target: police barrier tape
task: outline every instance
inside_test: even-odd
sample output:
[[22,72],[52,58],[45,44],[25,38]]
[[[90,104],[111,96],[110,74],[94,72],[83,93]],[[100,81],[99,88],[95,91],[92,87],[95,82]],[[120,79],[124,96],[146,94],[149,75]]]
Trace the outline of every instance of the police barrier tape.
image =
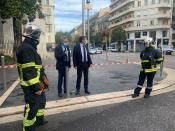
[[[92,67],[105,66],[113,65],[126,64],[138,64],[141,62],[107,62],[109,63],[105,63],[93,64]],[[17,65],[15,64],[11,65],[4,66],[5,70],[6,69],[8,68],[9,69],[17,68]],[[45,67],[43,68],[56,68],[56,65],[52,64],[48,64],[43,66]],[[1,66],[0,66],[1,69],[3,67]]]

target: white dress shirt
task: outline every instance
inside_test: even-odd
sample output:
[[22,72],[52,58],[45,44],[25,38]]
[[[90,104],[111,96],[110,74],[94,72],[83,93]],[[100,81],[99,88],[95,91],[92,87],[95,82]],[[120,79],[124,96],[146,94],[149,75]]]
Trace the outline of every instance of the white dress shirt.
[[87,51],[86,46],[85,48],[85,52],[86,56],[84,56],[84,51],[83,46],[85,46],[84,44],[80,43],[81,51],[82,58],[82,62],[84,62],[84,57],[86,57],[86,63],[88,60],[87,55]]

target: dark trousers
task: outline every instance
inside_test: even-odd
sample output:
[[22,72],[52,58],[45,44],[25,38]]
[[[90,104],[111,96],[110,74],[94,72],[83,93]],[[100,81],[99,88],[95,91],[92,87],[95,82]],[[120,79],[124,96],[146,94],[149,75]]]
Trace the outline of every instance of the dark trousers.
[[82,63],[81,65],[77,67],[77,78],[76,87],[77,91],[80,91],[81,82],[82,74],[84,74],[84,87],[85,91],[88,91],[88,76],[89,68],[87,63]]
[[146,78],[147,78],[147,86],[145,90],[145,94],[150,95],[150,94],[152,90],[154,77],[156,73],[157,72],[146,73],[143,71],[141,71],[139,76],[139,80],[138,81],[137,86],[134,91],[135,94],[139,95],[141,90],[142,90],[142,88]]
[[[66,67],[65,67],[58,69],[58,84],[57,89],[58,87],[58,93],[62,93],[62,84],[64,84],[64,92],[66,93],[67,90],[66,85]],[[64,83],[63,81],[64,78]]]
[[29,89],[26,90],[25,87],[23,90],[26,104],[25,107],[24,112],[23,127],[23,131],[35,131],[35,126],[39,124],[43,123],[44,119],[44,111],[46,103],[46,99],[44,91],[43,93],[42,91],[41,95],[36,95]]

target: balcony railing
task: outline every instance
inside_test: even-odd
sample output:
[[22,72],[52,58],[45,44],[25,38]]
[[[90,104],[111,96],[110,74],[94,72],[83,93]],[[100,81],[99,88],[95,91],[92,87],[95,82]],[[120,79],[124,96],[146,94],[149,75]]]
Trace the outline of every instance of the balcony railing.
[[153,25],[151,26],[145,26],[133,27],[129,27],[124,29],[127,31],[134,31],[143,30],[147,30],[160,29],[168,29],[172,26],[168,25]]
[[134,2],[134,0],[128,0],[126,1],[118,6],[117,6],[114,8],[110,10],[110,14],[111,13],[119,9],[127,4],[131,3],[129,2]]

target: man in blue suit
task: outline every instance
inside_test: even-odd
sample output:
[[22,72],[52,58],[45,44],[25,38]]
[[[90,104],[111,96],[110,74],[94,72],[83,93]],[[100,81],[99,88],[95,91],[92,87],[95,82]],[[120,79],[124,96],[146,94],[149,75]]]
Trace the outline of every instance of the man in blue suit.
[[82,73],[84,74],[84,88],[85,94],[90,94],[89,90],[88,89],[88,77],[89,67],[91,67],[92,63],[92,62],[88,48],[86,45],[87,45],[87,40],[86,36],[81,36],[79,40],[80,43],[78,44],[74,47],[73,56],[73,60],[74,68],[77,69],[77,74],[76,91],[76,95],[79,95],[80,91],[80,87],[81,83]]
[[[68,44],[67,44],[68,42],[66,37],[62,37],[64,38],[61,38],[60,43],[55,49],[55,57],[57,61],[56,64],[56,68],[58,71],[59,76],[58,77],[58,87],[57,85],[58,91],[58,96],[60,97],[64,96],[62,94],[62,83],[64,86],[63,85],[64,89],[64,93],[67,93],[66,77],[66,70],[67,66],[69,68],[71,67],[71,63],[70,50]],[[64,83],[63,81],[64,79]]]

